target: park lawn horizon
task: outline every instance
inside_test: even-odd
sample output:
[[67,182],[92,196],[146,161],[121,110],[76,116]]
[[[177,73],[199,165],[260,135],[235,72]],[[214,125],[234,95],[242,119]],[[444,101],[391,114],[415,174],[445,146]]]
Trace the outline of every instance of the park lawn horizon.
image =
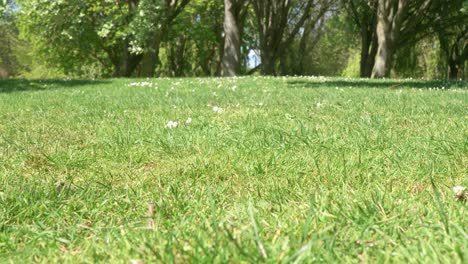
[[0,263],[51,262],[71,263],[82,262],[128,263],[140,260],[145,262],[246,263],[262,262],[395,263],[466,263],[468,243],[466,203],[454,199],[453,186],[468,186],[468,81],[374,80],[315,77],[243,77],[239,78],[131,79],[96,80],[0,80]]

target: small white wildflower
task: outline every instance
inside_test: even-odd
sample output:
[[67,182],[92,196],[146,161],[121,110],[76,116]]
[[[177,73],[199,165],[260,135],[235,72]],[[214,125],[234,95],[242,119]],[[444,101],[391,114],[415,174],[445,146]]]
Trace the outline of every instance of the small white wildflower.
[[189,244],[185,244],[183,248],[184,251],[188,251],[192,250],[192,248]]
[[235,84],[232,88],[231,86],[231,90],[234,91],[238,88],[237,87]]
[[148,87],[151,87],[152,85],[152,83],[150,82],[131,82],[133,83],[129,83],[128,86],[133,86],[146,87],[144,86]]
[[187,124],[193,123],[192,122],[192,118],[188,117],[186,121],[184,122]]
[[466,188],[462,186],[454,186],[453,189],[452,189],[455,194],[459,194],[464,192]]
[[454,186],[452,189],[454,193],[456,199],[460,201],[467,201],[468,199],[468,192],[464,186]]
[[211,109],[215,112],[218,113],[222,113],[224,111],[221,107],[215,106]]
[[318,108],[322,107],[322,103],[321,102],[317,102],[316,107]]
[[261,102],[257,105],[262,106],[265,104],[262,102]]
[[166,125],[165,127],[169,129],[172,129],[177,127],[178,126],[178,122],[174,121],[169,121]]

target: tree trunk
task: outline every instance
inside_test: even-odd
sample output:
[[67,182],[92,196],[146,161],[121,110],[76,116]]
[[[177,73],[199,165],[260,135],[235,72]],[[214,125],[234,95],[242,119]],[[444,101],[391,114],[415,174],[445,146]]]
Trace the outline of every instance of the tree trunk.
[[[136,68],[142,59],[142,54],[134,54],[129,51],[130,44],[128,39],[123,39],[120,43],[116,43],[114,47],[106,49],[106,51],[111,61],[114,68],[113,77],[130,77],[134,72]],[[137,9],[137,5],[134,1],[129,1],[128,5],[128,9],[129,13],[133,12]]]
[[270,51],[266,48],[265,48],[261,50],[261,72],[263,75],[272,76],[276,76],[276,59],[273,55],[271,51]]
[[378,44],[377,55],[376,53],[375,63],[372,72],[372,78],[381,78],[388,77],[390,73],[391,63],[394,51],[393,46],[390,29],[391,25],[386,19],[379,16],[376,33],[377,33]]
[[159,62],[159,52],[161,43],[165,37],[168,32],[173,21],[183,10],[190,0],[183,0],[179,1],[173,0],[168,0],[164,1],[160,1],[165,3],[165,5],[161,19],[160,23],[161,27],[155,30],[153,35],[150,39],[146,46],[147,50],[143,56],[140,70],[139,75],[143,77],[153,77],[155,74],[156,68]]
[[458,77],[458,71],[459,73],[458,64],[454,61],[449,61],[448,66],[448,79],[456,80]]
[[310,34],[313,28],[311,27],[314,26],[312,23],[306,23],[305,27],[304,25],[304,30],[299,43],[298,54],[298,64],[296,74],[300,75],[304,75],[305,73],[306,56],[305,56],[307,51],[307,47],[310,40]]
[[288,54],[290,52],[284,52],[279,59],[279,74],[283,76],[290,75],[296,75],[296,70],[294,69],[296,65],[293,64],[289,62],[290,55],[289,57]]
[[[361,52],[360,59],[360,77],[363,78],[370,78],[375,64],[375,60],[378,48],[378,42],[377,38],[374,33],[372,33],[366,36],[367,37],[362,36]],[[373,38],[370,41],[369,38]]]
[[373,68],[375,64],[375,60],[378,49],[378,39],[376,34],[375,32],[371,35],[373,35],[373,39],[371,45],[369,54],[367,60],[367,66],[365,70],[365,74],[366,78],[370,78],[371,77]]
[[[464,32],[454,40],[450,41],[450,36],[443,29],[439,29],[438,36],[440,48],[443,52],[444,59],[446,62],[447,67],[446,76],[447,79],[457,79],[460,72],[462,76],[464,72],[463,68],[468,56],[468,45],[463,42],[465,38],[465,34]],[[460,39],[463,43],[462,44],[464,48],[463,50],[459,50],[459,43]]]
[[[410,6],[410,0],[378,0],[377,5],[377,20],[376,33],[378,41],[378,47],[374,67],[372,71],[372,78],[380,78],[389,77],[390,73],[393,56],[396,48],[399,42],[403,23],[408,16],[412,17],[408,13]],[[411,19],[415,20],[415,23],[420,21],[417,16],[426,11],[426,9],[431,1],[429,0],[421,0],[422,7],[416,9],[412,14],[417,17]],[[410,26],[407,22],[406,26]]]
[[447,63],[448,69],[448,73],[447,75],[448,79],[456,80],[458,77],[459,70],[462,59],[459,56],[458,51],[459,51],[457,42],[456,41],[448,52]]
[[168,54],[168,61],[170,73],[170,76],[176,77],[180,77],[184,75],[185,62],[187,61],[186,54],[186,46],[187,38],[185,34],[182,34],[177,40],[169,45],[167,45],[166,50]]
[[233,2],[235,0],[224,0],[225,9],[224,16],[224,48],[222,62],[222,70],[223,76],[235,76],[239,74],[240,68],[240,56],[241,58],[240,49],[241,43],[239,25],[239,10]]
[[120,48],[115,52],[109,51],[108,53],[111,58],[112,63],[114,67],[113,77],[130,77],[133,73],[140,62],[142,58],[142,54],[132,54],[129,50],[129,45],[128,41],[123,41]]
[[164,34],[161,28],[161,32],[157,33],[156,34],[152,41],[151,40],[149,47],[151,48],[145,53],[144,53],[141,66],[140,76],[143,77],[154,77],[156,68],[159,61],[159,53],[162,35]]
[[131,57],[127,58],[122,58],[119,62],[118,64],[114,65],[114,70],[113,77],[131,77],[137,66],[141,60],[142,56],[140,55],[132,55]]
[[370,78],[372,73],[373,68],[375,63],[375,58],[377,51],[378,45],[378,41],[374,30],[366,30],[363,32],[361,32],[361,43],[360,66],[360,78]]
[[455,80],[459,78],[459,75],[464,75],[464,67],[465,63],[468,58],[468,43],[466,40],[466,33],[464,32],[453,42],[449,52],[447,50],[448,78]]
[[371,44],[370,37],[368,33],[369,32],[362,32],[361,35],[361,45],[360,64],[360,77],[362,78],[371,77],[369,76],[365,76],[367,75],[368,61],[369,53],[369,49]]
[[258,0],[253,0],[252,3],[255,14],[259,36],[259,40],[261,56],[261,72],[265,75],[276,75],[276,60],[281,57],[282,53],[291,46],[297,35],[303,27],[305,22],[309,18],[312,7],[316,6],[314,0],[301,1],[279,0],[272,1]]

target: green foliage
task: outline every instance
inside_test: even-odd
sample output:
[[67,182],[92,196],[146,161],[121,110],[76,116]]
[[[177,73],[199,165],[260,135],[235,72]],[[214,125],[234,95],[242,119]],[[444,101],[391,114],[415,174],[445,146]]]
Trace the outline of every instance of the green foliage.
[[360,77],[360,50],[356,49],[351,49],[349,55],[348,61],[346,65],[346,67],[343,71],[341,76],[351,78],[356,78]]
[[17,54],[15,52],[16,49],[21,46],[21,44],[18,38],[18,30],[15,21],[15,16],[13,11],[14,7],[13,2],[11,1],[2,0],[0,3],[0,68],[0,78],[8,77],[17,75],[20,70],[21,70],[21,66],[18,62]]
[[140,0],[135,3],[136,7],[135,16],[129,25],[129,29],[134,37],[132,44],[132,48],[135,53],[140,53],[149,48],[147,45],[155,34],[158,34],[162,27],[164,23],[165,1],[163,0]]
[[348,61],[350,49],[356,46],[358,42],[357,41],[356,36],[350,29],[348,22],[346,21],[343,13],[338,13],[326,22],[323,36],[320,39],[316,46],[307,54],[309,63],[310,61],[309,67],[306,71],[306,74],[310,75],[340,76],[346,67],[344,62]]
[[103,76],[109,75],[112,70],[111,56],[126,38],[130,37],[131,33],[128,23],[128,19],[131,15],[126,5],[113,0],[97,1],[77,1],[22,0],[19,21],[22,28],[22,37],[30,41],[34,48],[34,55],[45,59],[48,63],[58,66],[67,74],[76,75],[86,75],[88,68],[98,64],[103,68]]
[[[171,8],[168,1],[158,0],[101,0],[69,0],[0,0],[0,70],[4,75],[34,78],[66,77],[97,78],[116,76],[142,76],[143,58],[150,52],[160,50],[156,71],[157,76],[219,76],[223,49],[223,16],[224,8],[222,0],[191,0],[187,6],[181,5],[182,1],[174,1],[184,8]],[[360,20],[365,22],[370,19],[373,11],[365,0],[334,2],[331,9],[313,29],[314,33],[305,41],[307,47],[303,51],[299,32],[291,45],[281,52],[277,72],[286,75],[333,75],[356,76],[357,59],[360,31],[349,8],[350,3],[354,3]],[[447,5],[440,1],[434,1],[437,11],[431,10],[431,19],[426,20],[433,23],[431,30],[438,33],[439,45],[432,45],[434,36],[425,31],[416,34],[420,41],[399,49],[394,59],[393,74],[398,77],[446,78],[450,58],[458,57],[451,65],[459,65],[459,78],[466,78],[467,63],[463,50],[466,39],[467,11],[468,1],[456,0]],[[242,72],[247,73],[247,54],[252,50],[259,50],[259,34],[254,13],[251,7],[246,10],[242,28]],[[284,32],[289,32],[301,11],[297,9],[292,11],[291,20]],[[126,71],[124,66],[132,64],[131,70]],[[313,10],[319,12],[319,4]]]
[[223,15],[224,9],[222,0],[210,1],[202,0],[204,1],[192,1],[177,18],[170,30],[166,41],[164,45],[164,56],[161,56],[162,62],[158,70],[163,76],[215,76],[220,74],[220,64],[223,41]]
[[[341,12],[328,12],[326,16],[319,21],[314,27],[309,37],[305,40],[306,48],[303,52],[300,49],[301,33],[296,37],[293,43],[282,55],[280,68],[283,75],[312,75],[335,76],[340,76],[347,65],[342,62],[347,60],[350,55],[350,48],[356,45],[356,39],[349,24],[345,19],[345,15]],[[304,64],[302,67],[298,64],[302,61]]]
[[463,3],[463,7],[461,8],[461,12],[466,13],[468,13],[468,0],[464,0]]
[[422,73],[420,65],[418,63],[419,54],[420,56],[418,48],[408,46],[398,50],[398,51],[395,55],[395,62],[393,66],[393,72],[394,76],[402,78],[407,78],[413,76],[421,76]]

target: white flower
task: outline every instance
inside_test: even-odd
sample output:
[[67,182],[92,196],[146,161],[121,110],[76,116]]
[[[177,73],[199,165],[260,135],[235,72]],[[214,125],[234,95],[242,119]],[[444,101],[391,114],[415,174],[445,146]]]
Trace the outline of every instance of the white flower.
[[463,193],[464,192],[466,188],[462,186],[454,186],[453,189],[452,189],[455,194],[455,195],[459,195]]
[[211,109],[215,112],[218,113],[222,113],[224,110],[221,108],[217,106],[215,106]]
[[468,192],[464,186],[454,186],[452,190],[453,190],[455,199],[458,201],[464,202],[468,201]]
[[316,107],[319,108],[323,105],[322,104],[321,102],[317,102]]
[[178,122],[174,121],[169,121],[166,125],[165,127],[169,129],[172,129],[177,127],[178,126]]
[[234,91],[238,88],[237,87],[235,84],[232,88],[231,86],[231,90]]
[[152,85],[152,83],[150,82],[133,82],[127,85],[129,86],[133,86],[146,87],[144,86],[151,87]]
[[187,124],[193,123],[192,122],[192,118],[188,117],[186,121],[184,122]]

